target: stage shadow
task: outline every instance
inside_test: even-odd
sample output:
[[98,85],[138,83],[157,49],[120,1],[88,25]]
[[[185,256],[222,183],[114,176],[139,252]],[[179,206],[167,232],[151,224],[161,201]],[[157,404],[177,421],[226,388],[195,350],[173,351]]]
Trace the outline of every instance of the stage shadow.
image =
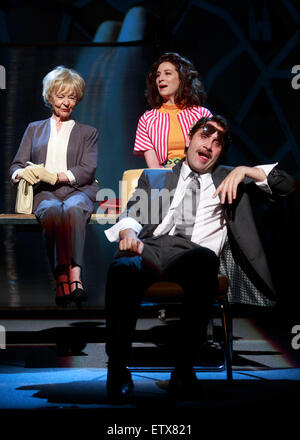
[[[95,366],[101,368],[106,368],[107,358],[105,352],[106,331],[104,322],[94,321],[75,321],[63,327],[54,327],[36,331],[15,331],[7,333],[7,350],[0,350],[0,363],[7,366],[12,365],[28,368],[74,367],[73,358],[79,357],[83,358],[80,365],[84,367]],[[174,364],[174,335],[178,330],[176,321],[171,321],[164,324],[154,325],[151,321],[147,328],[136,330],[134,340],[131,359],[129,366],[137,369],[141,368],[145,371],[158,367],[171,368]],[[233,350],[233,367],[241,369],[265,369],[272,366],[271,356],[276,360],[276,356],[281,355],[278,351],[257,350],[257,345],[254,345],[253,350]],[[198,347],[198,356],[195,362],[195,367],[221,370],[224,364],[224,354],[220,329],[217,325],[214,330],[214,341]],[[268,366],[263,362],[266,355],[268,356]],[[257,359],[250,359],[254,354]],[[86,344],[91,344],[88,349]],[[261,357],[261,361],[257,357]]]
[[[300,383],[289,379],[277,380],[254,379],[246,380],[237,380],[231,385],[224,380],[199,380],[199,389],[193,399],[185,399],[177,400],[168,396],[168,381],[153,380],[145,380],[141,375],[133,375],[135,386],[133,396],[129,403],[116,406],[128,406],[137,408],[190,407],[245,407],[266,408],[292,407],[300,391]],[[20,387],[16,389],[20,391],[37,390],[33,397],[47,400],[50,404],[65,405],[97,405],[112,406],[107,397],[105,386],[106,375],[100,379],[87,381],[76,381],[63,383],[41,384]]]

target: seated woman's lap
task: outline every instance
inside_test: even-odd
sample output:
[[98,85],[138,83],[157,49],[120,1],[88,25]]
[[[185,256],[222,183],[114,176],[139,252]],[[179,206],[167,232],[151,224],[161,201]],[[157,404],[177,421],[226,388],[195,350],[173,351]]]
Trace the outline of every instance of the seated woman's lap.
[[88,220],[90,216],[94,209],[94,204],[85,194],[80,192],[77,192],[62,200],[54,195],[47,195],[47,198],[41,201],[34,212],[37,218],[41,221],[43,220],[43,217],[56,216],[60,217],[61,216],[69,211],[74,210],[80,215],[82,213],[86,221]]

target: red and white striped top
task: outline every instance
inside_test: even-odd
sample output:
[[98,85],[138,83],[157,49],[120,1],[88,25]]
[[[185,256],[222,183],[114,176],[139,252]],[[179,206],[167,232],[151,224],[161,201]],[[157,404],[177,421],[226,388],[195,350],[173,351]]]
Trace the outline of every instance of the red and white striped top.
[[[168,152],[168,141],[170,126],[170,119],[168,114],[160,112],[158,109],[153,109],[144,113],[139,120],[136,135],[134,149],[134,155],[143,156],[145,151],[152,149],[156,151],[158,159],[161,164],[166,161]],[[177,115],[181,128],[186,139],[192,125],[202,117],[208,117],[212,116],[211,112],[206,108],[198,106],[194,106],[185,109]]]

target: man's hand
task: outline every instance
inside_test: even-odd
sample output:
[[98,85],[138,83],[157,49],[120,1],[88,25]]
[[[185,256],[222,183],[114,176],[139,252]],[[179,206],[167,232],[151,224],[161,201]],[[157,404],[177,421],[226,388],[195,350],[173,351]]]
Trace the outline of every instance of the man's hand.
[[121,231],[120,230],[119,237],[120,238],[119,245],[119,249],[123,251],[130,251],[136,253],[137,255],[141,255],[143,251],[144,245],[142,241],[137,238],[137,236],[136,232],[132,229],[128,228]]
[[220,184],[214,193],[213,198],[217,197],[218,194],[220,194],[220,200],[221,204],[224,204],[227,198],[228,203],[231,204],[234,199],[236,199],[238,186],[243,180],[246,176],[252,179],[257,182],[259,181],[263,181],[266,179],[266,175],[262,169],[244,166],[240,166],[233,169]]

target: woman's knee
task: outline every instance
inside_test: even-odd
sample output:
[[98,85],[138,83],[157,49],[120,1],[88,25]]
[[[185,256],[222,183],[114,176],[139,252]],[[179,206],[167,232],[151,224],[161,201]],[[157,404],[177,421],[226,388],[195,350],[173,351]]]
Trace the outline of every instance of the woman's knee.
[[39,217],[42,224],[55,223],[60,222],[60,221],[62,217],[62,209],[60,205],[53,205],[44,209],[44,210],[41,216]]
[[66,216],[73,221],[86,221],[85,219],[85,215],[84,211],[81,206],[76,205],[72,205],[68,206],[64,205],[64,215]]

